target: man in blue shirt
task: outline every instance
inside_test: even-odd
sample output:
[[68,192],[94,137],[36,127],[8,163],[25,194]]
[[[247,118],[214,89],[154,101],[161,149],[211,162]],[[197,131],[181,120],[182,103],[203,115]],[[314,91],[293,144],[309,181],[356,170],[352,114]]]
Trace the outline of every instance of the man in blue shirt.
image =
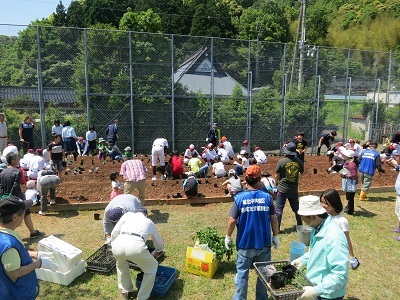
[[306,276],[313,284],[313,286],[307,286],[303,287],[304,292],[301,296],[300,300],[320,300],[331,299],[338,300],[343,299],[347,289],[349,265],[348,260],[349,254],[347,240],[343,231],[332,218],[326,212],[322,205],[318,196],[309,195],[301,197],[300,200],[298,213],[302,218],[305,223],[313,228],[310,237],[310,244],[309,251],[291,263],[299,269],[303,266],[307,266]]
[[[261,190],[261,186],[260,182],[261,176],[261,170],[259,166],[255,165],[250,165],[246,171],[246,181],[248,186],[247,190],[234,196],[234,202],[231,208],[227,232],[225,239],[225,245],[228,250],[230,249],[232,240],[231,236],[236,224],[237,230],[236,245],[238,254],[236,263],[237,273],[235,280],[236,289],[233,300],[247,299],[248,277],[250,268],[254,262],[260,262],[271,261],[271,248],[272,244],[276,250],[279,245],[278,230],[278,222],[273,201],[270,195],[266,192]],[[256,300],[263,300],[268,299],[267,292],[265,287],[258,277],[256,287]],[[271,238],[271,229],[273,235]]]
[[359,168],[359,170],[361,177],[361,188],[359,200],[363,201],[368,200],[367,193],[372,183],[372,181],[376,168],[380,172],[384,173],[385,172],[382,168],[382,162],[381,164],[380,154],[375,150],[377,147],[377,143],[371,143],[368,148],[361,153]]

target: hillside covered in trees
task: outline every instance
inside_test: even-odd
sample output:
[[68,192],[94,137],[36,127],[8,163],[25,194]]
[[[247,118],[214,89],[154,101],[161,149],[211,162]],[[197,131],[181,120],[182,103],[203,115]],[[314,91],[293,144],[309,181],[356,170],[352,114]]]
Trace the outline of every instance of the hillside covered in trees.
[[301,1],[306,2],[306,44],[359,49],[367,49],[379,51],[399,50],[400,38],[400,0],[268,0],[170,0],[166,1],[148,0],[73,0],[69,7],[65,7],[60,0],[53,14],[46,19],[38,20],[32,20],[32,24],[86,28],[113,28],[123,30],[201,36],[212,36],[216,37],[279,42],[295,42]]

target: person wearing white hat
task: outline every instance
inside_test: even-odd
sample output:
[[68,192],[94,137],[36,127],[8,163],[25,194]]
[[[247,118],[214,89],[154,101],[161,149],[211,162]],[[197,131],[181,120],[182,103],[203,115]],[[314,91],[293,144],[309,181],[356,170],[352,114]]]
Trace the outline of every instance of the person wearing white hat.
[[344,164],[343,169],[339,172],[342,178],[342,189],[346,194],[346,199],[348,202],[343,212],[353,216],[354,210],[354,200],[357,187],[358,179],[358,170],[357,166],[354,161],[355,152],[352,150],[346,150],[342,152],[342,154],[344,160]]
[[133,158],[133,154],[132,150],[130,146],[128,146],[124,148],[124,157],[128,160]]
[[190,147],[186,149],[184,155],[184,164],[187,165],[189,161],[193,156],[194,153],[197,153],[197,156],[199,156],[199,154],[195,148],[194,144],[190,144],[189,146]]
[[298,213],[306,224],[312,227],[309,250],[301,257],[291,262],[298,269],[303,266],[307,267],[306,277],[312,282],[313,286],[307,286],[303,287],[303,293],[300,298],[303,300],[326,299],[343,299],[346,293],[348,279],[349,265],[348,261],[349,254],[347,240],[343,231],[324,209],[318,196],[309,195],[300,197]]

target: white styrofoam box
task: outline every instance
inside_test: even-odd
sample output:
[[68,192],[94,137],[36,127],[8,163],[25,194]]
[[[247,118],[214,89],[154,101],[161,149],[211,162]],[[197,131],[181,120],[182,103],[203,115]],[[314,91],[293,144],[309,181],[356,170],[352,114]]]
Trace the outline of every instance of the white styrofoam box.
[[79,276],[84,273],[85,269],[85,265],[84,260],[82,260],[70,270],[69,271],[64,273],[59,271],[54,272],[50,270],[44,269],[36,269],[36,274],[38,279],[63,285],[68,285],[75,279]]
[[59,265],[58,271],[66,273],[78,264],[82,259],[83,254],[81,250],[77,248],[54,236],[50,236],[39,241],[38,246],[38,251],[49,252],[53,253],[53,259],[52,259],[55,263]]

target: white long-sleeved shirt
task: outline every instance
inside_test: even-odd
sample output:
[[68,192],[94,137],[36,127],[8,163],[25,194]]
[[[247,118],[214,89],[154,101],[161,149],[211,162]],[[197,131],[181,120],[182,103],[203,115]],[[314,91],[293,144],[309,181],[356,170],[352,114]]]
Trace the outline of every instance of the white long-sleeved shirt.
[[89,141],[87,142],[92,141],[97,139],[97,135],[96,131],[87,131],[86,134],[86,140]]
[[69,126],[67,126],[62,129],[62,140],[65,140],[66,138],[70,138],[72,137],[76,139],[78,139],[78,138],[73,128]]
[[153,243],[156,250],[160,251],[164,250],[164,246],[163,241],[153,221],[148,218],[141,212],[134,213],[132,212],[126,212],[121,218],[116,225],[113,230],[111,234],[111,241],[114,241],[120,234],[125,233],[134,233],[140,235],[143,239],[145,243],[151,235]]

